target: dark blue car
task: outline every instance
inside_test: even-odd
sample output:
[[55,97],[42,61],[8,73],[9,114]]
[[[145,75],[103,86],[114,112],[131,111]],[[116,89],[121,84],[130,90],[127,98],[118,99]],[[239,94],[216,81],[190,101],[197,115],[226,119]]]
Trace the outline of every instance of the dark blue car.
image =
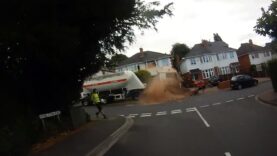
[[239,89],[239,90],[246,87],[255,86],[258,84],[258,80],[257,80],[252,77],[248,75],[235,75],[237,76],[233,76],[231,79],[230,83],[230,87],[233,89]]

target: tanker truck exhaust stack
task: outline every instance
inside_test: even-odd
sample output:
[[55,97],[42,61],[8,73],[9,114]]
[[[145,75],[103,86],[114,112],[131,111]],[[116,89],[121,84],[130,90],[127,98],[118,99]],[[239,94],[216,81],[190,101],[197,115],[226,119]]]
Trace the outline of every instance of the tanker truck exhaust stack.
[[110,102],[116,100],[123,100],[127,98],[137,99],[138,97],[145,87],[144,85],[135,74],[131,71],[124,71],[124,72],[109,74],[104,75],[100,76],[91,77],[84,81],[83,88],[83,93],[82,91],[81,96],[83,99],[86,95],[91,93],[93,89],[96,89],[99,93],[100,97],[104,99],[108,102]]

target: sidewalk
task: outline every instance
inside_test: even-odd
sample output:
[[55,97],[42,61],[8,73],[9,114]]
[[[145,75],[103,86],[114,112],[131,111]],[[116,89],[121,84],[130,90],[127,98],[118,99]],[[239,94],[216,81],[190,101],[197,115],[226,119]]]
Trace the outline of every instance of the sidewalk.
[[275,92],[272,90],[268,91],[267,91],[259,95],[258,94],[258,99],[265,103],[277,106],[277,92]]
[[[131,127],[126,127],[126,121],[128,120],[122,117],[118,117],[116,118],[110,118],[106,120],[95,120],[90,123],[89,123],[81,130],[49,148],[44,151],[31,155],[34,156],[60,156],[64,155],[69,156],[80,156],[91,155],[93,150],[101,153],[102,148],[108,148],[109,145],[105,144],[102,143],[104,142],[108,142],[104,140],[106,140],[115,132],[123,133],[118,131],[124,129]],[[99,149],[99,145],[102,145],[101,149]],[[108,140],[110,142],[113,138]],[[123,135],[121,134],[116,134],[119,135]],[[95,148],[98,147],[98,149]]]

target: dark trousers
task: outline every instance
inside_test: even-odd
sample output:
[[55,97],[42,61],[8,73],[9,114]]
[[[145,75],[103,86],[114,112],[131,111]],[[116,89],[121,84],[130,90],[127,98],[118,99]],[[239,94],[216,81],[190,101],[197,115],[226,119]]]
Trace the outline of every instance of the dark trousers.
[[98,110],[98,112],[96,112],[96,116],[98,117],[99,113],[101,113],[104,119],[105,117],[106,119],[106,115],[102,112],[102,107],[100,103],[96,104],[95,104]]

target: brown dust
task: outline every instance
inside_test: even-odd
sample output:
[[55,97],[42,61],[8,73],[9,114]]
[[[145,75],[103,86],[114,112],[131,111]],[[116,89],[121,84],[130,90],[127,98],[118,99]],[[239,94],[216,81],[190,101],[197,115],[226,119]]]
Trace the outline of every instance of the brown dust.
[[148,84],[146,88],[141,95],[139,99],[140,102],[138,103],[145,104],[155,104],[160,103],[177,100],[183,99],[191,95],[189,90],[184,88],[180,88],[180,82],[177,78],[173,77],[172,78],[168,78],[164,80],[160,80],[159,78],[155,78]]

